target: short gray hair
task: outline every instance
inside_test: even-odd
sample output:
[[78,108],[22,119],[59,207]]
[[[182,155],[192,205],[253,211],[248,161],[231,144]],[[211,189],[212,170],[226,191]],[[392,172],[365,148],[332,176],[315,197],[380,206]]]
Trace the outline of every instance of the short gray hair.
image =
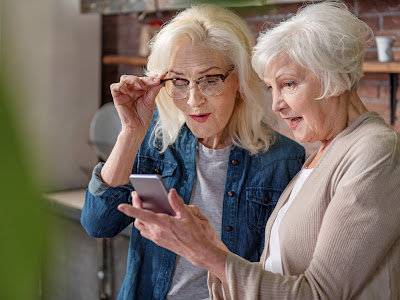
[[[249,151],[253,154],[268,149],[274,138],[274,132],[271,126],[275,121],[275,117],[271,110],[267,94],[263,86],[251,64],[251,52],[256,40],[247,24],[233,11],[213,5],[198,5],[184,10],[176,15],[170,22],[166,24],[152,40],[150,44],[151,51],[148,61],[146,75],[164,74],[168,71],[171,49],[175,41],[186,39],[195,46],[199,46],[214,50],[222,55],[226,63],[235,66],[235,72],[238,77],[240,85],[235,107],[228,126],[230,136],[234,144]],[[171,98],[166,94],[165,89],[161,89],[156,99],[157,106],[160,118],[154,132],[157,138],[162,140],[162,152],[176,140],[185,121],[183,113],[175,106]]]
[[365,47],[371,44],[374,36],[371,28],[349,11],[345,3],[335,0],[306,5],[300,8],[296,15],[268,30],[260,34],[253,52],[252,64],[258,74],[262,78],[266,76],[269,63],[281,53],[288,55],[292,60],[301,66],[312,71],[320,79],[321,87],[321,95],[318,99],[333,96],[337,96],[348,90],[355,90],[360,79],[363,75],[363,62]]

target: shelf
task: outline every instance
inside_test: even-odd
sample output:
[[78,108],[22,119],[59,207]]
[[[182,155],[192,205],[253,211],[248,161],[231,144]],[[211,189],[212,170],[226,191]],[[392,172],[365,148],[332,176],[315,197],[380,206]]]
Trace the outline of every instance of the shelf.
[[376,61],[366,61],[368,62],[364,62],[363,68],[364,72],[377,73],[400,73],[400,62],[393,62],[383,63]]
[[[364,67],[363,65],[364,72],[377,73],[400,73],[400,62],[393,62],[383,63],[375,61],[368,61],[364,63]],[[144,57],[126,56],[110,55],[103,57],[103,63],[108,65],[109,64],[126,64],[140,66],[145,66],[147,63],[147,58]]]
[[147,65],[147,58],[143,57],[123,56],[113,55],[109,55],[111,56],[104,56],[102,60],[104,64],[126,64],[139,66],[143,66]]

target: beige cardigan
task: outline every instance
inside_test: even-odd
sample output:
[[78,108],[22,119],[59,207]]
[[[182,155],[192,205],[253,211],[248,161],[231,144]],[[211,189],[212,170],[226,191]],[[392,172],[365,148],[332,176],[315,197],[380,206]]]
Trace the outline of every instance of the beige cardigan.
[[[218,278],[209,273],[209,286],[211,299],[374,299],[400,299],[400,135],[389,127],[377,113],[369,112],[361,116],[334,139],[317,165],[306,181],[286,213],[280,227],[279,232],[283,271],[284,276],[265,271],[263,267],[267,256],[271,228],[279,210],[288,199],[297,175],[284,191],[266,226],[265,247],[260,263],[251,263],[231,253],[227,256],[226,269],[228,284],[222,285]],[[306,167],[313,157],[309,157],[305,164]]]

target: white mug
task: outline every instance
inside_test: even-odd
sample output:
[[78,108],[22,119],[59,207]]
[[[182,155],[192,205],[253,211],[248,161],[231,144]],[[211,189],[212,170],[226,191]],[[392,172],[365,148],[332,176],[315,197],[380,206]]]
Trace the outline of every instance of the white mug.
[[393,53],[391,45],[395,38],[391,37],[381,36],[376,36],[375,39],[376,39],[377,47],[378,58],[379,62],[389,62],[393,60]]

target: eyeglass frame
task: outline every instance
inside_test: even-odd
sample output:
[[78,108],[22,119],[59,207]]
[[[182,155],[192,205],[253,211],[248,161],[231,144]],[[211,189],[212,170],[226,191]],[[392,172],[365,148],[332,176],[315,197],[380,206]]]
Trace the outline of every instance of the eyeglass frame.
[[[181,80],[188,83],[187,84],[186,86],[189,86],[190,82],[194,82],[197,83],[199,89],[203,95],[213,97],[211,96],[206,94],[205,94],[199,86],[200,80],[210,77],[219,77],[222,81],[224,83],[226,78],[234,71],[235,67],[234,64],[228,71],[223,74],[215,74],[205,75],[195,80],[190,80],[183,78],[176,77],[172,78],[167,78],[160,80],[160,84],[162,84],[165,88],[165,83],[168,81],[172,81]],[[189,96],[190,91],[185,97],[181,98],[174,98],[168,94],[168,92],[167,91],[168,96],[174,99],[179,100],[184,99]],[[223,88],[222,91],[218,94],[213,96],[217,96],[221,94],[223,92]]]

